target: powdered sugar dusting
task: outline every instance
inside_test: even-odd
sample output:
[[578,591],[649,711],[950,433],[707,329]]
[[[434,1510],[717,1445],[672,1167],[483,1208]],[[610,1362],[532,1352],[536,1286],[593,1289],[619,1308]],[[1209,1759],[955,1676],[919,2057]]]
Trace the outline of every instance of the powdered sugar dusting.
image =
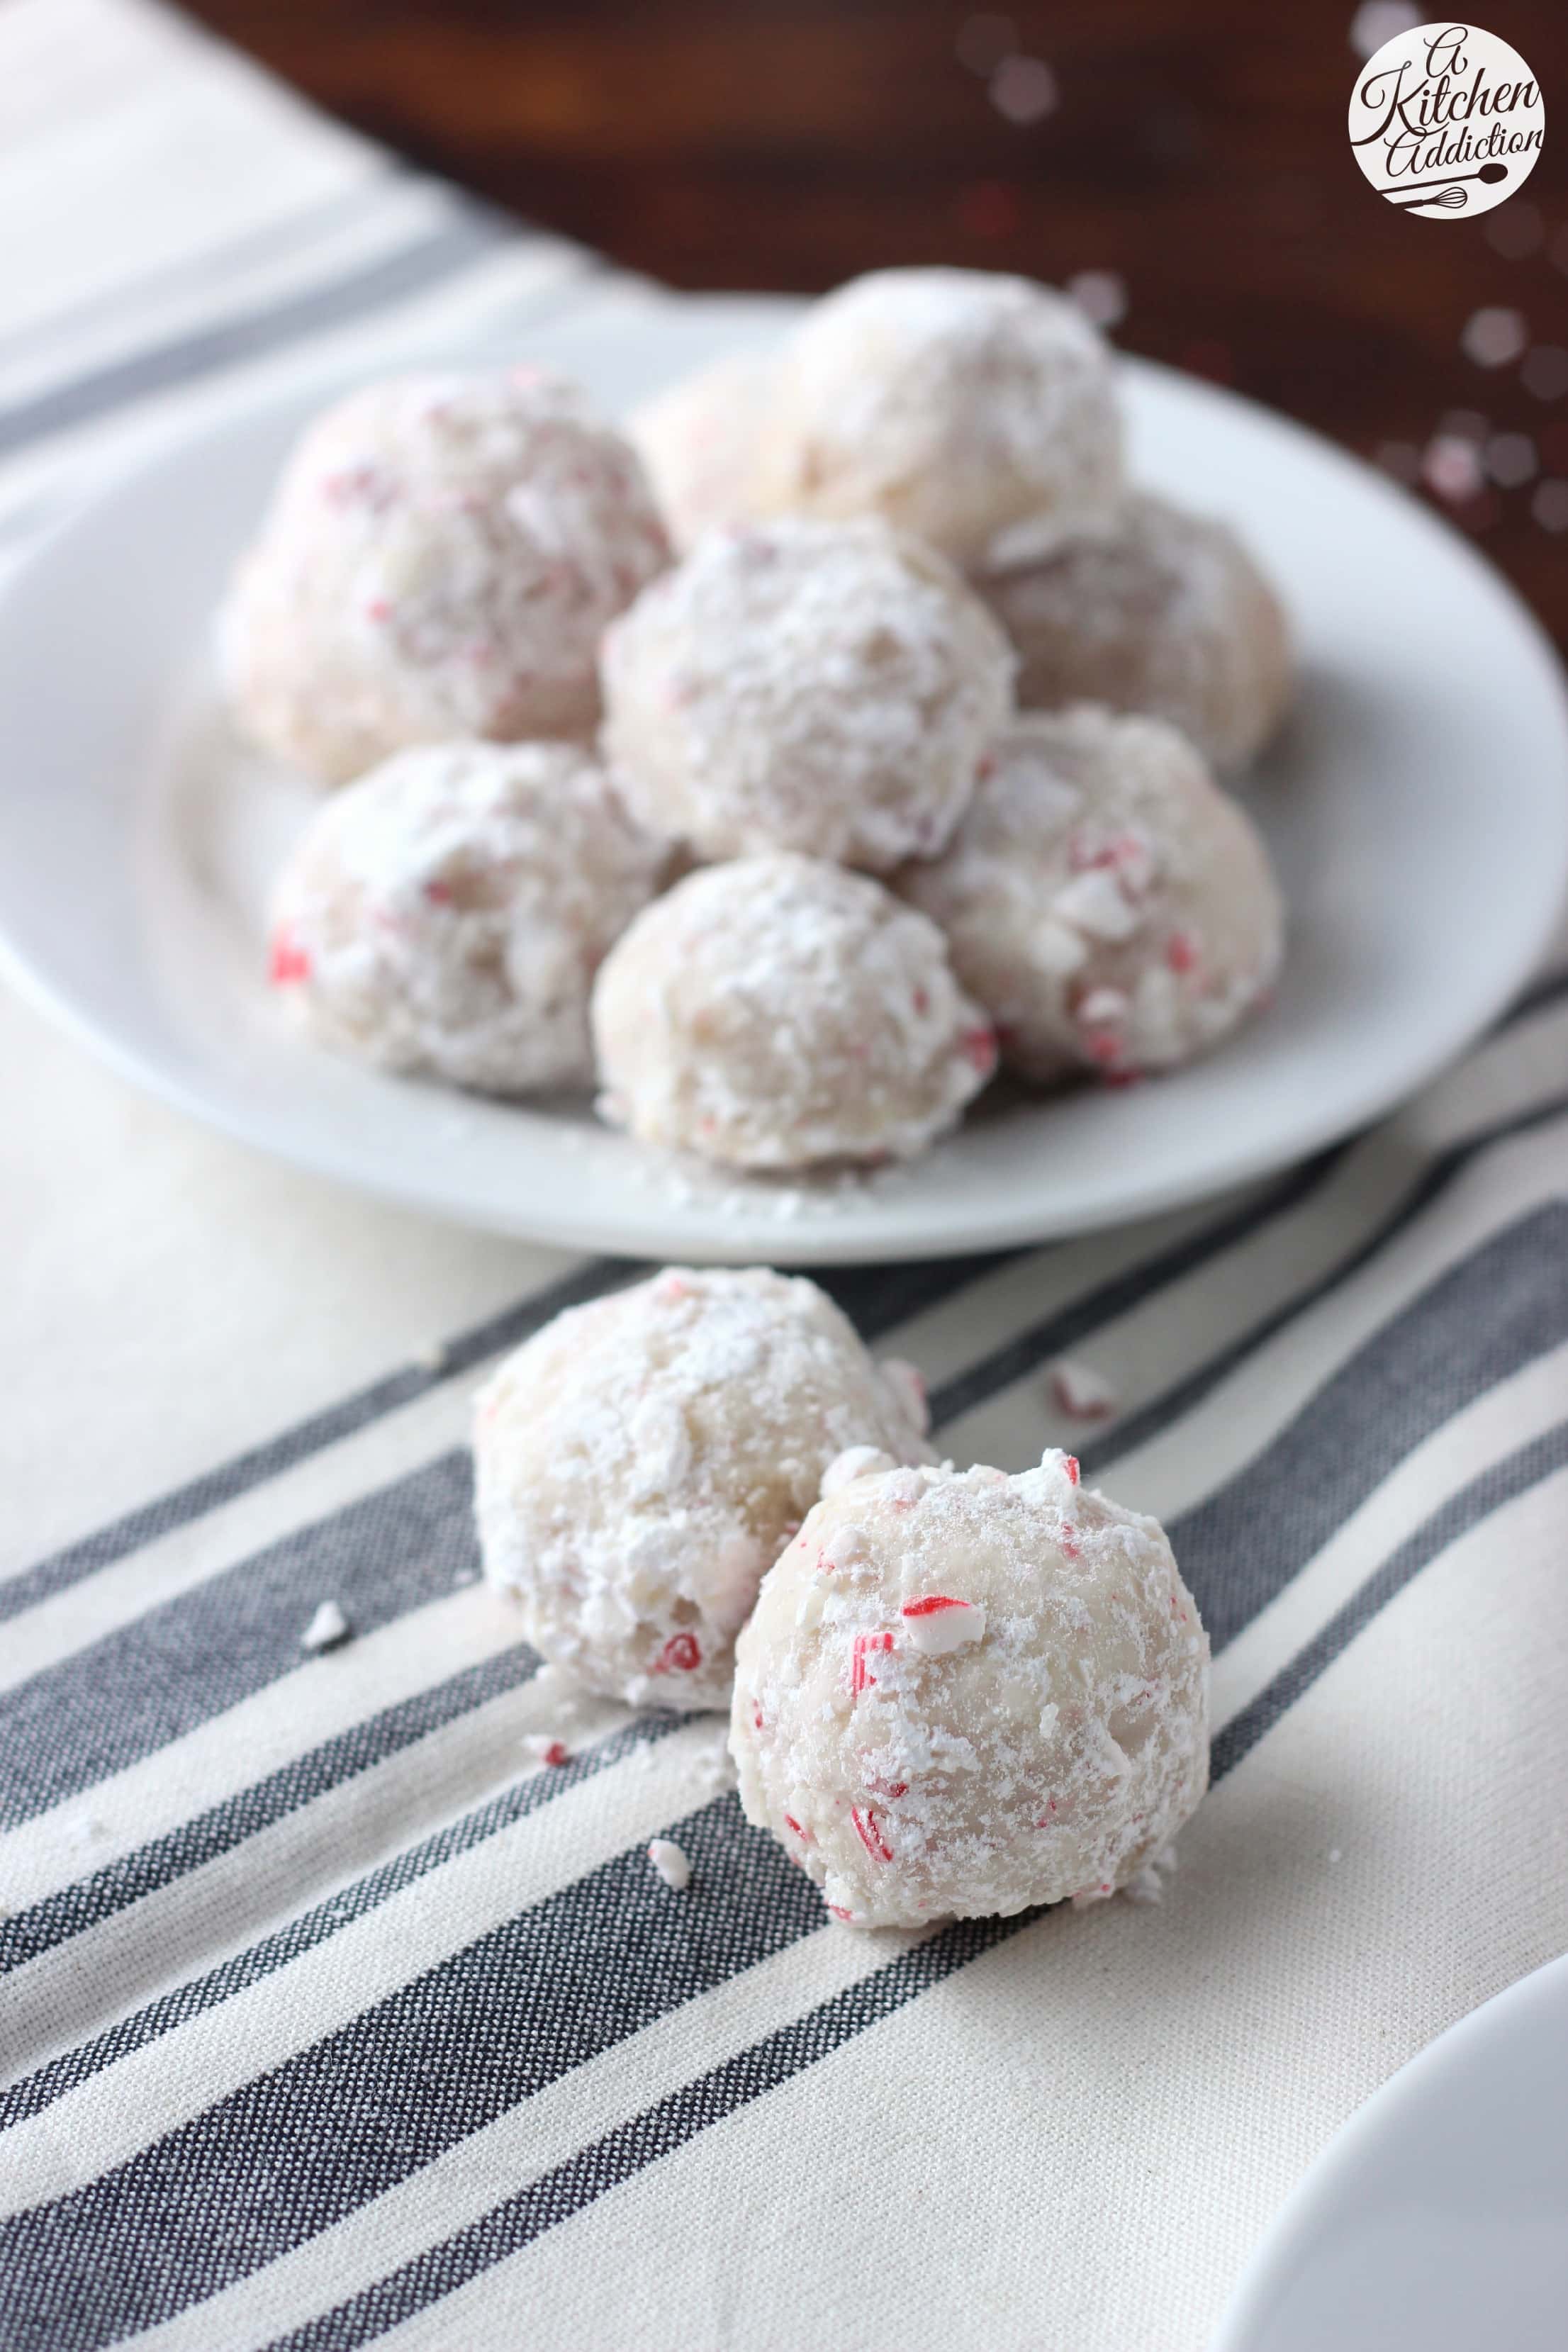
[[[605,962],[594,993],[592,1018],[607,1117],[642,1139],[752,1170],[806,1168],[826,1160],[912,1157],[952,1123],[988,1076],[996,1054],[988,1022],[955,982],[940,931],[872,880],[816,860],[784,855],[734,861],[690,875],[637,917]],[[990,1042],[984,1057],[973,1050],[977,1035]]]
[[575,387],[538,369],[481,376],[421,375],[371,385],[336,404],[310,425],[291,456],[258,541],[240,566],[222,624],[225,670],[239,717],[259,742],[326,781],[342,781],[406,744],[456,738],[568,734],[591,727],[597,713],[595,652],[603,629],[668,559],[668,543],[635,452],[618,435],[595,421]]
[[274,891],[272,977],[289,1007],[322,1043],[384,1068],[429,1071],[454,1083],[507,1094],[592,1083],[587,997],[602,956],[658,887],[668,853],[632,825],[593,756],[576,745],[459,743],[415,749],[400,754],[322,804]]
[[921,1461],[928,1452],[919,1431],[902,1416],[847,1319],[813,1284],[764,1271],[677,1269],[561,1315],[506,1360],[478,1398],[475,1433],[478,1520],[487,1577],[519,1595],[527,1636],[542,1654],[588,1685],[630,1703],[690,1710],[727,1704],[735,1632],[750,1612],[761,1577],[805,1517],[827,1464],[851,1445],[873,1445],[894,1462]]
[[1118,1077],[1174,1066],[1216,1045],[1267,993],[1278,971],[1283,946],[1283,907],[1260,837],[1244,811],[1216,786],[1191,746],[1165,724],[1082,705],[1059,713],[1024,715],[996,744],[994,765],[945,856],[901,874],[900,890],[943,928],[960,979],[993,1015],[1006,1059],[1026,1076],[1049,1082],[1077,1066]]
[[1287,621],[1278,598],[1249,551],[1227,526],[1143,492],[1128,498],[1116,530],[1073,541],[1043,563],[987,579],[983,590],[1020,654],[1017,697],[1024,707],[1051,708],[1081,698],[1160,718],[1177,727],[1221,770],[1238,769],[1253,758],[1279,725],[1290,695],[1292,665]]
[[[1159,1524],[1079,1484],[1071,1456],[1048,1451],[1037,1469],[1014,1478],[986,1467],[885,1471],[843,1485],[815,1508],[767,1578],[738,1644],[731,1735],[747,1819],[771,1829],[822,1889],[829,1910],[858,1926],[917,1927],[948,1916],[985,1916],[1137,1884],[1200,1799],[1207,1776],[1207,1643]],[[957,1626],[968,1639],[927,1641],[925,1630]]]
[[1009,710],[1012,656],[1002,629],[939,554],[874,520],[833,524],[796,516],[706,538],[608,633],[603,653],[606,750],[632,810],[649,829],[680,838],[710,860],[780,848],[879,870],[941,847],[967,803],[984,746]]
[[1072,534],[1108,526],[1121,489],[1121,441],[1107,347],[1079,305],[1024,278],[947,268],[883,270],[852,280],[807,311],[786,345],[757,459],[757,492],[769,510],[796,509],[832,517],[880,512],[973,572],[1031,560]]

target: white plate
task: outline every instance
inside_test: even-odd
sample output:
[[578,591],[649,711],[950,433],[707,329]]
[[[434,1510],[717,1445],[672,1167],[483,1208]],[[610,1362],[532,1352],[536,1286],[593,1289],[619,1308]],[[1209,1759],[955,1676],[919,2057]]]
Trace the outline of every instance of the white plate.
[[[1137,471],[1144,480],[1240,521],[1285,591],[1297,625],[1304,673],[1299,714],[1253,790],[1293,911],[1288,967],[1273,1010],[1210,1061],[1164,1081],[984,1113],[914,1166],[838,1185],[731,1181],[643,1150],[574,1109],[511,1108],[375,1076],[304,1047],[279,1024],[261,983],[260,898],[284,844],[310,804],[303,787],[237,750],[222,726],[205,665],[210,613],[290,438],[321,395],[247,413],[164,455],[97,499],[27,563],[0,604],[0,936],[13,970],[41,1002],[128,1075],[236,1136],[338,1179],[459,1219],[548,1241],[658,1257],[851,1261],[973,1250],[1082,1230],[1179,1203],[1284,1164],[1367,1121],[1415,1088],[1484,1025],[1531,969],[1556,916],[1568,857],[1568,724],[1555,657],[1526,610],[1467,546],[1398,489],[1303,431],[1233,396],[1143,363],[1123,371]],[[776,337],[789,306],[746,298],[683,303],[624,297],[529,337],[528,352],[578,375],[615,412],[713,352]]]
[[1386,2084],[1337,2135],[1284,2209],[1249,2266],[1210,2352],[1560,2352],[1568,2340],[1568,1958],[1542,1969],[1459,2022]]

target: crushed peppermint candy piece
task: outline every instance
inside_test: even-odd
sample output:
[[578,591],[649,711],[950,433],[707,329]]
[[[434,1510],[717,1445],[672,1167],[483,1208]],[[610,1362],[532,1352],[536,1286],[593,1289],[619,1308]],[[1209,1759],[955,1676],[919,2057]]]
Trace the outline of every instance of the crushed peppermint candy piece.
[[916,1649],[928,1655],[946,1655],[964,1645],[984,1640],[987,1615],[984,1606],[946,1595],[931,1595],[905,1602],[900,1612],[910,1642]]
[[1073,877],[1056,893],[1050,910],[1056,919],[1091,938],[1116,943],[1129,939],[1139,929],[1145,917],[1140,908],[1133,904],[1110,868],[1094,866]]
[[523,1748],[542,1765],[560,1768],[571,1761],[571,1751],[559,1738],[543,1733],[526,1735],[521,1743]]
[[310,1654],[320,1653],[339,1644],[349,1637],[352,1628],[343,1612],[336,1601],[327,1600],[320,1604],[300,1638],[300,1647]]
[[1118,1401],[1116,1391],[1099,1372],[1074,1359],[1059,1358],[1050,1366],[1048,1375],[1052,1398],[1060,1411],[1074,1419],[1092,1421],[1107,1418],[1115,1411]]
[[668,1887],[678,1892],[688,1888],[691,1875],[690,1863],[683,1848],[674,1841],[656,1837],[647,1847],[647,1857],[654,1869]]

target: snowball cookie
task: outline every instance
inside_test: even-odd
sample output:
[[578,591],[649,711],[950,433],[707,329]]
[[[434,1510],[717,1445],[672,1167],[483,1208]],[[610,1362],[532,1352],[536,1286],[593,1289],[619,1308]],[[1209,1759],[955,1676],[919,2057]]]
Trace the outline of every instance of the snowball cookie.
[[877,871],[941,848],[967,804],[984,743],[1011,712],[1012,649],[986,608],[938,554],[874,519],[841,524],[793,517],[710,536],[643,596],[608,634],[604,646],[605,746],[634,812],[650,830],[684,839],[700,858],[717,859],[772,849],[798,850]]
[[1252,760],[1285,714],[1293,682],[1286,615],[1275,593],[1241,541],[1226,525],[1144,493],[1130,499],[1114,536],[1077,541],[1046,562],[986,581],[983,589],[1021,656],[1018,700],[1031,709],[1086,699],[1159,717],[1180,728],[1215,766],[1230,772]]
[[1037,1468],[1015,1477],[992,1468],[888,1468],[831,1487],[768,1574],[737,1646],[731,1741],[746,1818],[773,1832],[822,1890],[830,1911],[861,1927],[918,1927],[943,1917],[1008,1914],[1072,1895],[1108,1895],[1128,1881],[1189,1818],[1206,1787],[1208,1643],[1160,1524],[1079,1485],[1076,1460],[1049,1450]]
[[697,870],[641,913],[606,960],[595,988],[591,1015],[605,1116],[644,1139],[747,1170],[791,1170],[826,1160],[913,1157],[952,1123],[994,1070],[998,1048],[990,1024],[955,982],[940,930],[871,879],[817,860],[780,854]]
[[756,462],[756,497],[763,509],[840,517],[876,513],[927,540],[969,572],[1031,561],[1068,538],[1111,523],[1123,487],[1121,436],[1109,347],[1074,302],[1023,278],[946,268],[883,270],[851,281],[808,311],[787,342]]
[[534,369],[479,376],[430,375],[374,384],[335,405],[309,428],[289,461],[257,542],[243,561],[219,627],[223,663],[236,713],[258,742],[326,782],[341,782],[407,744],[468,735],[508,740],[588,732],[598,716],[595,657],[602,630],[668,559],[667,538],[635,453],[619,436],[594,421],[573,386]]
[[608,1297],[567,1310],[508,1357],[478,1397],[475,1439],[478,1524],[487,1578],[520,1596],[527,1637],[544,1656],[592,1687],[634,1704],[694,1709],[728,1705],[734,1635],[752,1607],[760,1580],[814,1503],[823,1471],[842,1446],[872,1445],[908,1464],[929,1458],[921,1428],[910,1415],[908,1383],[883,1378],[844,1316],[813,1283],[761,1269],[698,1271],[678,1267]]
[[763,409],[770,394],[776,364],[770,356],[741,352],[725,357],[679,381],[631,414],[625,429],[642,459],[676,548],[685,553],[707,530],[743,520],[754,510],[751,479]]
[[1005,1060],[1027,1077],[1045,1082],[1085,1065],[1115,1078],[1181,1064],[1214,1045],[1258,1003],[1276,977],[1282,951],[1282,905],[1261,840],[1247,814],[1217,786],[1188,742],[1164,723],[1081,706],[1056,714],[1025,714],[994,749],[994,764],[947,854],[934,865],[907,867],[897,887],[943,928],[959,978],[993,1016]]
[[591,753],[577,745],[460,743],[405,751],[324,803],[300,840],[274,892],[271,975],[319,1042],[384,1068],[427,1072],[456,1084],[510,1095],[592,1083],[588,1003],[593,977],[606,950],[658,887],[668,854],[633,827]]

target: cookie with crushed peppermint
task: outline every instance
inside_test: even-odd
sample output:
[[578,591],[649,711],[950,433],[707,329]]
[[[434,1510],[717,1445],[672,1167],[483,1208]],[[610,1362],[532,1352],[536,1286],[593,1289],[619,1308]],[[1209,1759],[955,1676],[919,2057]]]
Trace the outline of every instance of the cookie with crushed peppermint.
[[341,782],[407,745],[468,736],[508,740],[587,733],[598,719],[596,654],[603,629],[669,561],[668,538],[635,451],[620,435],[597,421],[574,385],[533,367],[487,374],[414,376],[372,384],[333,405],[307,429],[289,459],[257,540],[240,562],[219,626],[221,667],[237,721],[258,744],[324,782]]
[[1016,695],[1022,707],[1050,709],[1084,699],[1159,718],[1176,727],[1222,772],[1241,770],[1260,752],[1285,716],[1294,683],[1289,626],[1279,597],[1248,549],[1227,525],[1148,493],[1130,497],[1113,532],[1076,540],[1044,562],[987,579],[981,587],[1020,655]]
[[1109,346],[1076,303],[1024,277],[943,268],[880,270],[852,280],[810,308],[785,342],[758,442],[749,495],[759,509],[840,518],[875,513],[926,540],[966,571],[978,572],[1036,560],[1069,538],[1112,524],[1123,487],[1122,437]]
[[1117,1083],[1178,1066],[1215,1047],[1268,997],[1283,952],[1283,905],[1260,835],[1244,810],[1218,786],[1193,746],[1164,723],[1083,705],[1053,714],[1024,714],[994,746],[990,769],[944,856],[906,868],[894,886],[943,929],[959,979],[994,1020],[1004,1061],[1027,1079],[1045,1084],[1086,1068]]
[[403,751],[323,803],[302,835],[273,890],[269,978],[306,1033],[329,1048],[384,1069],[427,1074],[458,1086],[507,1096],[587,1087],[594,1078],[587,1013],[594,977],[605,952],[661,883],[669,853],[633,825],[592,753],[577,744],[458,742]]
[[648,829],[682,840],[703,861],[787,849],[884,873],[908,856],[937,854],[967,806],[985,743],[1010,715],[1013,656],[1004,633],[979,599],[939,553],[876,520],[840,523],[786,517],[705,537],[681,564],[651,586],[606,634],[602,656],[605,751],[633,812]]
[[592,1018],[604,1116],[641,1139],[742,1170],[779,1171],[914,1157],[952,1124],[994,1070],[998,1051],[991,1024],[957,982],[939,929],[874,880],[816,859],[778,854],[699,869],[642,911],[606,958],[594,989]]
[[824,1496],[767,1576],[738,1644],[730,1737],[746,1818],[774,1834],[818,1887],[832,1915],[859,1927],[921,1927],[943,1918],[1013,1914],[1037,1905],[1106,1896],[1134,1880],[1189,1818],[1205,1790],[1208,1768],[1208,1642],[1159,1522],[1081,1486],[1075,1458],[1052,1449],[1026,1474],[857,1463],[858,1475],[826,1475]]
[[842,1449],[862,1444],[903,1463],[930,1458],[905,1372],[885,1378],[844,1316],[813,1283],[767,1271],[668,1269],[650,1280],[561,1314],[506,1359],[478,1397],[474,1438],[477,1517],[486,1577],[519,1598],[525,1635],[547,1659],[586,1686],[629,1703],[692,1710],[728,1705],[735,1634],[752,1607],[759,1583],[816,1499],[823,1471]]

